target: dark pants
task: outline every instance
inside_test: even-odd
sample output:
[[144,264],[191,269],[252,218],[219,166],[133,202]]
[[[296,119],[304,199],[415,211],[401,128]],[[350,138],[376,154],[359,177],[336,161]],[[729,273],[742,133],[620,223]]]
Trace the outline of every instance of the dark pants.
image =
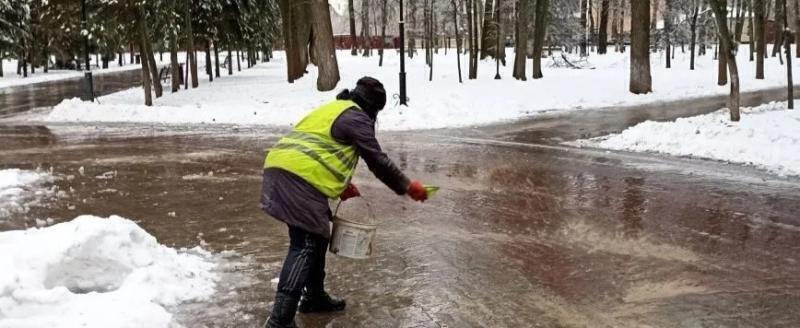
[[299,228],[289,226],[290,246],[280,274],[275,301],[272,313],[271,319],[286,324],[292,321],[300,298],[305,287],[308,295],[315,296],[324,292],[325,265],[325,258],[329,240],[319,235],[307,232]]

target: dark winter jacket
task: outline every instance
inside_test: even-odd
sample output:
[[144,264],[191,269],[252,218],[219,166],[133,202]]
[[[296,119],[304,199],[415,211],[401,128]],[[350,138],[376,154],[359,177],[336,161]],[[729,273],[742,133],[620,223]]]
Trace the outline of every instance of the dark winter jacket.
[[[330,234],[329,222],[332,216],[327,197],[301,178],[289,172],[276,168],[264,169],[261,199],[261,206],[263,211],[277,219],[291,226],[329,238]],[[351,108],[342,113],[334,122],[331,132],[333,138],[342,144],[354,145],[358,153],[373,174],[397,194],[401,195],[405,193],[410,181],[382,150],[375,136],[374,119],[376,112],[361,111],[355,108]]]

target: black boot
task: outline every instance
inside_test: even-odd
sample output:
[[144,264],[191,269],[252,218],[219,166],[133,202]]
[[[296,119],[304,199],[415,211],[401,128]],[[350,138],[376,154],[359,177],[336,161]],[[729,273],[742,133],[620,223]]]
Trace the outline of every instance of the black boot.
[[284,294],[277,293],[271,314],[264,328],[295,328],[297,327],[294,320],[295,312],[297,311],[298,301],[297,299]]
[[340,311],[344,310],[346,306],[346,302],[343,300],[333,298],[325,292],[316,295],[312,295],[304,291],[304,292],[299,305],[299,313],[328,312]]

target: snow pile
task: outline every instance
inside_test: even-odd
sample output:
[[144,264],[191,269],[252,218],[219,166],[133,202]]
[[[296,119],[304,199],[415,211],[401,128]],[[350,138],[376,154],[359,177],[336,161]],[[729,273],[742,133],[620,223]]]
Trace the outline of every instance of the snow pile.
[[713,113],[680,119],[670,122],[661,122],[647,121],[627,129],[623,133],[587,140],[580,140],[573,144],[620,150],[647,152],[655,152],[683,156],[688,156],[712,159],[755,166],[782,175],[800,176],[800,110],[787,110],[786,102],[773,102],[760,106],[742,109],[742,118],[740,122],[730,122],[728,109],[724,109]]
[[[386,108],[379,117],[378,127],[382,130],[406,130],[468,126],[515,119],[550,112],[614,106],[622,106],[728,93],[728,86],[716,86],[716,63],[711,56],[698,57],[696,70],[689,71],[688,54],[676,54],[672,69],[664,69],[664,55],[651,55],[654,92],[643,96],[631,94],[628,89],[629,69],[629,54],[592,55],[588,60],[596,69],[580,69],[543,67],[544,79],[520,81],[511,78],[513,64],[501,68],[502,80],[494,80],[495,62],[480,61],[477,80],[467,80],[467,56],[462,54],[463,85],[458,83],[455,52],[441,49],[434,59],[433,81],[428,81],[429,69],[421,55],[407,61],[409,107],[397,105],[399,57],[396,51],[387,51],[383,67],[378,67],[378,57],[351,56],[348,51],[339,51],[337,55],[342,80],[334,91],[316,92],[316,68],[309,65],[307,75],[291,84],[287,83],[283,53],[277,51],[275,60],[228,76],[225,72],[211,84],[203,74],[198,89],[182,90],[174,94],[167,92],[150,107],[143,106],[143,89],[135,88],[102,97],[96,103],[68,100],[55,107],[43,120],[54,122],[117,122],[214,124],[218,123],[250,125],[289,126],[315,107],[334,98],[341,89],[353,87],[358,78],[368,75],[376,77],[384,83],[389,99]],[[786,71],[775,58],[765,62],[765,80],[755,80],[754,64],[748,61],[747,52],[742,51],[739,58],[742,91],[758,90],[785,85]],[[509,58],[513,58],[513,50],[508,48]],[[532,70],[528,64],[528,77]]]
[[15,213],[24,213],[28,211],[30,206],[34,205],[44,198],[55,194],[55,187],[46,186],[54,180],[53,176],[44,172],[15,169],[0,170],[0,219],[4,219]]
[[91,216],[79,216],[72,221],[44,228],[0,233],[0,294],[0,328],[45,327],[53,328],[62,327],[143,327],[154,328],[171,326],[172,316],[168,309],[183,302],[204,299],[213,294],[218,277],[212,271],[215,267],[210,254],[198,248],[179,251],[159,244],[156,239],[131,221],[117,216],[102,218]]

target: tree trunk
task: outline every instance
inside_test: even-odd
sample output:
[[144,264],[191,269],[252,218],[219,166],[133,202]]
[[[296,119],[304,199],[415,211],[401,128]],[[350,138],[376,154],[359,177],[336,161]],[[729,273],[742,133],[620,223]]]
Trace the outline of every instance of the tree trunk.
[[218,79],[220,76],[220,70],[218,42],[214,42],[213,49],[214,49],[215,65],[215,75]]
[[598,54],[603,54],[607,53],[608,33],[609,2],[610,0],[602,0],[601,3],[600,18],[600,22],[598,36]]
[[733,36],[727,25],[727,2],[723,0],[709,0],[716,19],[721,45],[720,50],[721,50],[720,57],[725,57],[727,62],[728,70],[730,74],[730,92],[729,103],[730,117],[732,121],[740,121],[740,115],[739,109],[740,105],[740,95],[738,70],[732,45],[733,41]]
[[151,83],[155,92],[156,99],[162,96],[163,92],[162,86],[159,77],[159,73],[155,58],[154,53],[147,28],[146,16],[143,8],[140,7],[139,11],[139,19],[142,25],[141,27],[143,35],[141,54],[143,56],[142,61],[148,61],[148,67],[152,77]]
[[467,46],[469,50],[468,53],[468,78],[473,80],[473,68],[472,64],[473,52],[474,45],[473,44],[473,2],[478,0],[466,0],[466,4],[467,23],[468,27],[467,32]]
[[749,61],[752,62],[755,60],[755,51],[756,45],[755,34],[754,29],[755,31],[755,24],[753,8],[753,1],[755,0],[750,0],[750,4],[748,5],[749,17],[749,24],[750,28],[748,29],[749,37]]
[[362,10],[361,14],[362,18],[362,29],[361,33],[363,38],[363,51],[362,55],[365,57],[371,56],[371,39],[369,27],[369,0],[362,0]]
[[675,0],[665,0],[665,4],[666,8],[663,14],[664,24],[665,45],[666,53],[666,68],[671,68],[671,61],[674,49],[672,49],[671,37],[672,31],[672,2]]
[[784,4],[783,6],[785,0],[775,0],[775,15],[774,19],[775,27],[775,43],[773,44],[772,57],[775,57],[779,54],[781,46],[783,45],[783,39],[784,33],[780,32],[781,27],[785,25],[783,19],[784,21],[784,13],[783,15]]
[[313,49],[319,70],[317,81],[317,89],[320,91],[328,91],[334,89],[340,79],[338,64],[336,56],[328,0],[313,0],[311,7],[311,12],[313,28],[314,45]]
[[527,17],[531,17],[528,8],[529,4],[529,0],[518,0],[518,7],[516,18],[515,27],[516,31],[515,52],[513,76],[516,79],[524,81],[527,79],[526,72],[528,31]]
[[180,67],[178,61],[177,34],[175,30],[169,31],[170,55],[171,83],[171,92],[174,93],[178,91],[180,87]]
[[382,67],[384,55],[385,42],[386,38],[386,33],[387,17],[388,13],[387,8],[388,4],[388,0],[382,0],[381,17],[381,47],[379,50],[379,67]]
[[190,0],[185,0],[184,2],[186,11],[185,16],[185,25],[187,37],[187,54],[191,72],[191,82],[192,88],[197,88],[199,84],[198,80],[198,76],[197,61],[195,54],[195,50],[194,37],[192,29],[191,2]]
[[794,21],[794,27],[793,35],[795,40],[796,47],[795,56],[800,59],[800,40],[797,40],[797,36],[800,31],[800,0],[793,0],[794,14],[795,12]]
[[693,12],[690,24],[690,70],[695,70],[695,53],[697,34],[697,21],[699,13],[699,4],[695,2]]
[[[143,88],[145,96],[145,106],[152,106],[151,83],[150,69],[148,60],[143,58],[141,61],[141,71],[143,84]],[[146,23],[142,14],[144,10],[139,10],[136,19],[138,22],[138,27],[140,55],[145,55],[146,48],[146,44],[148,41],[148,37],[146,27]]]
[[580,0],[580,25],[581,31],[580,29],[581,34],[580,39],[580,56],[588,56],[587,47],[587,20],[588,0]]
[[787,34],[784,38],[786,55],[787,69],[787,100],[789,109],[794,109],[793,83],[793,77],[791,51],[791,44],[792,34],[787,25],[785,32]]
[[[653,0],[652,2],[651,0],[652,8],[652,16],[651,16],[649,29],[652,30],[656,30],[657,26],[658,16],[659,4],[659,0]],[[633,1],[637,1],[635,0],[630,0]]]
[[354,0],[348,0],[349,24],[350,29],[351,49],[351,55],[356,56],[357,54],[357,49],[358,45],[356,33],[355,13],[354,6]]
[[549,0],[537,0],[535,7],[534,28],[533,33],[534,33],[532,61],[533,71],[532,77],[535,79],[543,78],[541,67],[541,61],[543,48],[548,25],[549,25]]
[[[494,39],[493,39],[495,31],[493,22],[494,22],[493,16],[494,12],[493,7],[493,0],[485,0],[483,16],[483,20],[481,40],[480,49],[480,59],[484,59],[489,56],[490,46],[495,44]],[[477,2],[477,0],[472,1]]]
[[505,57],[505,39],[503,33],[503,18],[501,10],[503,6],[502,5],[502,0],[496,0],[495,9],[495,20],[496,32],[495,30],[496,37],[495,41],[496,47],[494,55],[499,58],[503,66],[507,65],[506,64]]
[[456,50],[457,65],[458,71],[459,83],[463,83],[460,61],[461,53],[461,39],[459,34],[458,13],[458,8],[456,0],[451,0],[453,8],[453,23],[455,35],[456,46]]
[[652,91],[652,82],[650,70],[649,32],[650,22],[650,0],[631,0],[631,43],[630,72],[629,91],[635,94],[644,94]]
[[756,79],[764,79],[764,60],[766,53],[765,17],[765,0],[753,0],[753,4],[755,25],[756,54]]
[[210,83],[211,82],[213,82],[213,68],[211,60],[211,56],[210,41],[207,39],[205,42],[205,62],[206,74],[208,75]]
[[231,46],[229,43],[227,46],[227,54],[226,63],[228,71],[228,75],[233,75],[233,65],[232,58],[233,60]]
[[433,8],[436,0],[431,0],[430,6],[429,17],[429,38],[428,40],[430,61],[429,62],[429,81],[432,81],[433,73],[433,57],[432,44],[434,41],[434,29],[435,23],[433,15]]
[[734,37],[736,41],[737,45],[741,43],[742,39],[744,24],[744,18],[747,8],[747,2],[744,0],[738,0],[736,8],[736,17]]
[[727,84],[727,56],[723,56],[728,50],[724,48],[725,46],[720,40],[718,48],[719,57],[718,55],[718,85],[722,86],[723,85]]

